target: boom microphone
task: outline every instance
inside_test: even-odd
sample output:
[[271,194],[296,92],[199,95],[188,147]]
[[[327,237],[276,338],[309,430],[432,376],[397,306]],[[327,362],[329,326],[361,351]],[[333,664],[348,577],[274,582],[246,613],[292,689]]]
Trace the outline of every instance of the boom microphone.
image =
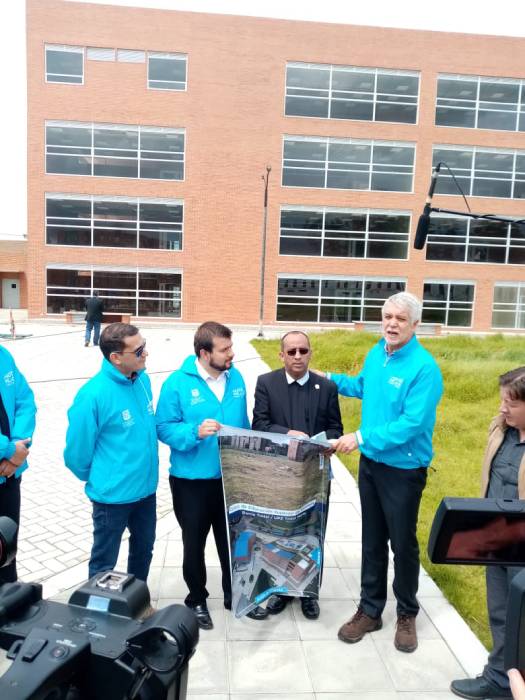
[[429,229],[430,224],[431,202],[437,181],[437,178],[442,164],[438,162],[432,173],[431,181],[423,212],[423,213],[419,218],[414,241],[414,248],[420,250],[424,248]]

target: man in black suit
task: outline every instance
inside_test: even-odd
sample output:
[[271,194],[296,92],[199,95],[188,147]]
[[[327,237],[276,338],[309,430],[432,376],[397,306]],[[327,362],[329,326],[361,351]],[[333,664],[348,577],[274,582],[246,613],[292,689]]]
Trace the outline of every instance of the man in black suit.
[[99,298],[97,289],[95,290],[92,297],[88,298],[85,303],[86,312],[85,321],[86,319],[85,341],[84,345],[89,347],[92,329],[94,332],[93,340],[96,347],[99,344],[100,328],[103,315],[103,301]]
[[[337,388],[333,382],[316,374],[310,375],[308,368],[312,353],[308,336],[300,331],[291,331],[282,336],[280,357],[285,367],[258,377],[255,393],[255,402],[252,426],[253,430],[279,433],[294,436],[312,436],[325,431],[328,439],[339,438],[343,432]],[[317,599],[302,597],[301,602],[302,613],[309,619],[316,619],[319,615],[319,605]],[[277,614],[284,610],[291,597],[274,595],[269,600],[266,608],[270,614]]]

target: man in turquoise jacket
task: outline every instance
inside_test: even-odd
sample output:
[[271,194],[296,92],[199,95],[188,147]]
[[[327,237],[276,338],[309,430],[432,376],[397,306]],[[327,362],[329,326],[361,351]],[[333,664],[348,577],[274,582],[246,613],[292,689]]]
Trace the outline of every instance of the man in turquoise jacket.
[[432,438],[436,417],[436,409],[443,390],[441,373],[434,359],[416,340],[415,331],[421,317],[421,302],[412,294],[401,292],[390,297],[383,306],[382,317],[383,337],[367,356],[362,370],[356,377],[327,373],[336,384],[340,394],[362,399],[362,416],[359,431],[342,436],[335,444],[336,450],[345,454],[360,449],[359,488],[362,511],[362,545],[361,598],[357,613],[338,630],[341,641],[352,643],[360,641],[364,634],[382,628],[381,616],[387,595],[388,541],[394,554],[394,575],[393,588],[397,603],[397,623],[394,644],[399,651],[412,652],[418,647],[415,620],[419,607],[416,597],[419,574],[419,551],[416,533],[419,506],[433,452]]
[[[241,375],[232,364],[234,354],[232,349],[231,330],[222,324],[210,321],[202,324],[197,330],[194,337],[195,354],[187,358],[180,369],[171,374],[163,384],[156,412],[158,438],[171,447],[170,466],[170,484],[175,515],[182,531],[183,547],[183,576],[189,590],[184,603],[193,610],[202,629],[211,629],[213,624],[207,605],[205,546],[208,533],[212,527],[222,570],[222,584],[225,608],[231,609],[231,574],[220,459],[217,433],[222,424],[242,428],[250,428],[247,412],[245,384]],[[255,619],[262,619],[268,615],[264,609],[257,608],[248,615]]]
[[115,322],[106,327],[100,337],[100,348],[104,356],[101,370],[79,390],[68,413],[69,423],[64,454],[65,465],[80,479],[86,482],[85,490],[93,505],[94,540],[89,565],[89,576],[113,569],[117,561],[122,535],[127,527],[130,533],[127,571],[145,582],[149,572],[155,538],[156,518],[156,492],[158,481],[158,447],[150,380],[144,371],[147,354],[145,341],[136,326]]
[[[9,517],[19,524],[20,514],[20,490],[21,474],[28,466],[26,460],[35,426],[36,407],[33,393],[24,377],[18,369],[12,356],[4,347],[0,346],[0,515]],[[0,569],[0,584],[17,581],[16,559],[8,565]]]

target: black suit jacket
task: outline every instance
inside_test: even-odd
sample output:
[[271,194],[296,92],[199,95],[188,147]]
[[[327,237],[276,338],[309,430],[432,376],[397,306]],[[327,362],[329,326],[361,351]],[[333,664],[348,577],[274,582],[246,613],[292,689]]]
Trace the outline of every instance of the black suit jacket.
[[98,297],[91,297],[86,300],[85,305],[87,313],[84,320],[93,322],[96,321],[101,322],[103,315],[103,301]]
[[[286,434],[289,430],[296,429],[291,423],[289,404],[289,390],[284,368],[258,376],[255,392],[255,402],[252,425],[253,430]],[[343,428],[338,400],[338,392],[335,383],[310,371],[309,393],[310,436],[325,431],[328,439],[341,437]]]

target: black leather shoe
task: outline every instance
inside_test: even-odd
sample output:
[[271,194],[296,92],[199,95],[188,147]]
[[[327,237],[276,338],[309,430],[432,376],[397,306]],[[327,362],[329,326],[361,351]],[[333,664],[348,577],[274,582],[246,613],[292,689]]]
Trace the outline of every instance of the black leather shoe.
[[194,613],[197,619],[198,626],[202,629],[207,630],[213,629],[213,622],[206,605],[202,605],[187,605]]
[[300,599],[302,612],[305,618],[313,620],[318,618],[320,613],[320,608],[317,600],[312,598],[307,598],[305,597]]
[[272,615],[278,614],[282,612],[285,608],[287,604],[289,599],[287,597],[278,595],[272,595],[269,599],[266,608],[267,612]]
[[450,688],[453,693],[468,700],[490,700],[504,698],[512,699],[512,695],[509,689],[504,689],[492,683],[482,676],[473,679],[469,678],[452,681]]
[[257,607],[248,613],[247,613],[246,617],[255,620],[262,620],[267,618],[269,614],[267,609],[260,606]]
[[224,608],[231,611],[232,609],[232,604],[231,599],[225,599],[224,602]]

